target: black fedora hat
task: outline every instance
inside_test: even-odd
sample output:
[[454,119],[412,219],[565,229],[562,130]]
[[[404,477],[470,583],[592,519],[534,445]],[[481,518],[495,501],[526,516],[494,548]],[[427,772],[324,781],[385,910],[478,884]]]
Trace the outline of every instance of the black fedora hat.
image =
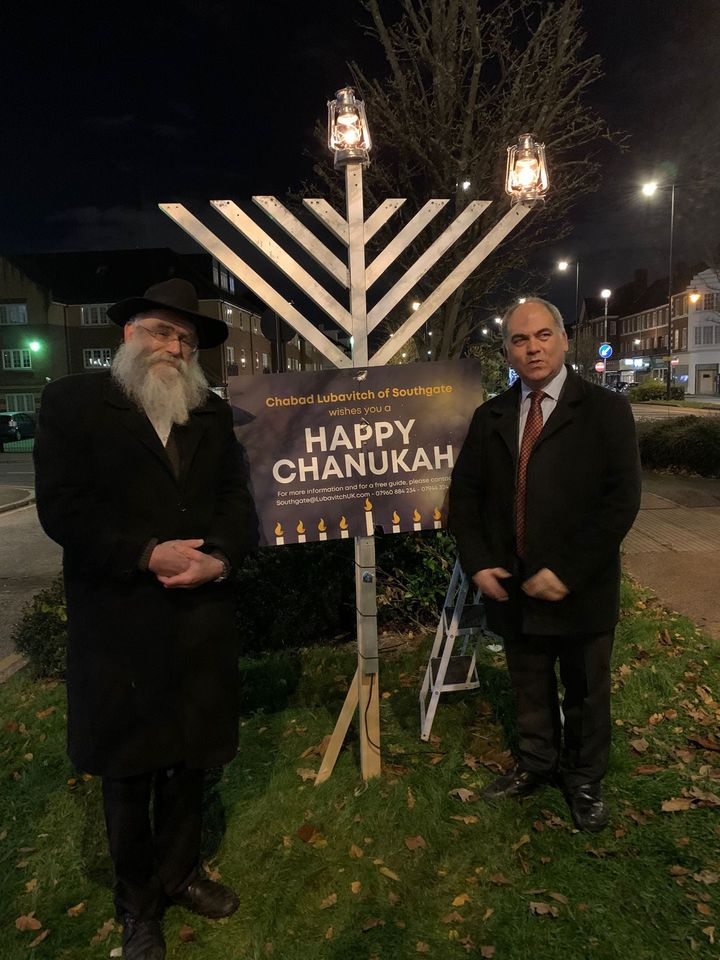
[[107,315],[114,323],[123,326],[136,314],[157,309],[168,310],[193,323],[196,328],[199,348],[208,348],[218,346],[228,338],[228,327],[224,322],[198,312],[198,302],[197,293],[192,283],[180,278],[173,278],[154,285],[147,289],[142,297],[135,297],[122,300],[108,308]]

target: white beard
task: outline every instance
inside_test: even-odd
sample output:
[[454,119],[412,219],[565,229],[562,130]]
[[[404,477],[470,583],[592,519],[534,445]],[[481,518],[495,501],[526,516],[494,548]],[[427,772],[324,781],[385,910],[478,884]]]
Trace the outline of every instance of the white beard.
[[188,362],[167,352],[147,352],[140,341],[130,340],[119,348],[113,360],[112,376],[125,392],[145,413],[165,444],[173,424],[181,425],[187,422],[190,412],[202,404],[210,387],[194,354]]

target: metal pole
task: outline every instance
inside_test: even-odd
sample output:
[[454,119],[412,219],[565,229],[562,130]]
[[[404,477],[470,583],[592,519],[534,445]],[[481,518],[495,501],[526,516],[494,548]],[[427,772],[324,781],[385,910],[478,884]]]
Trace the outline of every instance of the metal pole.
[[670,240],[669,243],[669,267],[668,290],[668,344],[667,377],[667,399],[670,400],[672,395],[672,370],[673,348],[673,331],[672,298],[673,276],[672,272],[673,262],[674,215],[675,197],[675,183],[673,183],[671,190]]
[[574,345],[575,361],[574,365],[577,372],[578,370],[578,352],[579,346],[578,342],[579,336],[580,311],[579,302],[579,282],[580,264],[579,260],[576,260],[576,275],[575,298],[575,308]]
[[[604,297],[604,331],[603,342],[607,344],[608,328],[608,321],[607,317],[608,309],[608,297]],[[607,377],[607,358],[603,358],[603,363],[602,385],[606,387]]]

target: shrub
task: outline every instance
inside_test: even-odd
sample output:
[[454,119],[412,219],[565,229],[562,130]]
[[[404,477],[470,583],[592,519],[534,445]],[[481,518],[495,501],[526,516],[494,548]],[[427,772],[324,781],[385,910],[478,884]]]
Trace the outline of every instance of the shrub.
[[62,577],[57,577],[50,586],[39,591],[23,609],[21,618],[14,628],[11,638],[19,652],[28,658],[31,672],[34,678],[63,678],[65,674],[65,665],[67,642],[67,620],[63,582]]
[[708,477],[720,477],[720,417],[686,416],[650,423],[638,424],[638,436],[642,465],[647,468],[689,472]]
[[[647,378],[642,382],[631,387],[628,392],[628,396],[631,402],[655,401],[667,399],[667,385],[661,381],[656,380],[652,378]],[[681,387],[673,386],[671,389],[671,399],[681,400],[684,399],[684,392]]]

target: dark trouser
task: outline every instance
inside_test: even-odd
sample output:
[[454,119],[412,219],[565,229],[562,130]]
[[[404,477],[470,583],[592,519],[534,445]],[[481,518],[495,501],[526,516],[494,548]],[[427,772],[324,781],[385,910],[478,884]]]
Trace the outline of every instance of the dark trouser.
[[[103,777],[103,796],[109,848],[115,871],[115,902],[118,915],[129,914],[140,919],[152,919],[161,915],[167,898],[179,892],[195,877],[199,860],[202,817],[203,770],[190,770],[178,767],[123,779]],[[152,798],[152,827],[150,816]]]
[[[610,701],[610,665],[614,636],[613,632],[592,635],[556,636],[524,635],[506,642],[507,663],[516,703],[519,767],[547,778],[559,771],[569,786],[600,782],[607,770],[611,736]],[[558,660],[564,691],[562,705],[564,728],[561,720],[555,666]]]

